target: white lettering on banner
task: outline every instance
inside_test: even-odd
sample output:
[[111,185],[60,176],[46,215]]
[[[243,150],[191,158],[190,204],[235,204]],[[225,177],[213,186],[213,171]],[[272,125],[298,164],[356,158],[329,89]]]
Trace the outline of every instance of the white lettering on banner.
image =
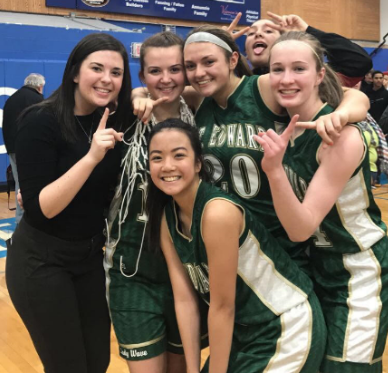
[[164,7],[163,6],[163,10],[169,12],[174,12],[175,13],[176,12],[176,8],[170,7],[172,8]]
[[169,2],[164,1],[160,1],[156,0],[155,3],[157,5],[162,5],[170,7],[171,5],[171,3]]
[[[17,90],[17,89],[9,87],[0,87],[0,96],[10,96],[16,92]],[[3,118],[3,109],[0,109],[0,128],[2,128]],[[6,154],[6,150],[5,145],[0,145],[0,154]]]
[[200,12],[194,11],[193,14],[199,16],[207,17],[208,13],[206,12]]
[[200,10],[206,11],[210,11],[210,8],[205,6],[200,6],[192,5],[191,9]]
[[128,7],[143,8],[143,5],[142,4],[132,3],[128,3],[127,1],[126,6]]
[[173,6],[177,7],[181,7],[184,8],[185,6],[185,5],[181,3],[177,3],[173,2]]
[[258,16],[250,15],[246,15],[246,20],[255,20],[253,21],[258,20]]
[[247,14],[253,14],[257,16],[260,14],[256,11],[251,10],[247,10],[246,13]]

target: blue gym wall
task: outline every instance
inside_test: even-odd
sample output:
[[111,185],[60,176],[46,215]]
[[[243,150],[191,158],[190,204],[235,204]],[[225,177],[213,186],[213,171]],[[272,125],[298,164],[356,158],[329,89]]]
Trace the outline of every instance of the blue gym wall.
[[[2,109],[8,97],[16,90],[23,86],[24,79],[29,73],[34,72],[44,75],[46,79],[46,84],[43,96],[48,97],[60,84],[66,61],[71,51],[80,39],[94,31],[88,30],[80,30],[48,27],[0,24],[0,126],[2,126]],[[111,32],[116,38],[123,42],[130,54],[131,42],[142,42],[151,34],[139,33]],[[6,179],[6,171],[9,161],[4,145],[2,131],[0,131],[0,183],[4,183]],[[141,85],[138,78],[139,60],[130,58],[130,68],[133,85],[135,87]],[[153,32],[161,31],[160,26],[158,30]]]
[[[388,49],[380,49],[377,53],[377,54],[373,56],[373,68],[376,70],[384,71],[388,71]],[[368,54],[371,54],[375,49],[376,48],[365,48]]]
[[[6,100],[12,93],[23,85],[24,78],[31,72],[39,73],[45,76],[46,82],[44,96],[48,97],[59,85],[68,55],[79,40],[92,31],[36,26],[0,24],[0,128],[2,124],[2,109]],[[130,54],[131,42],[141,42],[151,35],[161,31],[161,25],[130,23],[117,21],[112,23],[118,26],[129,29],[141,29],[143,33],[110,32],[117,38],[123,42]],[[6,181],[5,171],[9,163],[8,157],[5,153],[2,131],[0,131],[0,184]],[[388,49],[381,50],[374,58],[374,68],[386,71],[388,67]],[[140,85],[138,77],[139,59],[130,58],[130,70],[134,88]],[[177,27],[175,32],[184,38],[189,31],[190,27]],[[237,43],[243,51],[244,38],[240,38]],[[369,54],[374,48],[367,48]]]

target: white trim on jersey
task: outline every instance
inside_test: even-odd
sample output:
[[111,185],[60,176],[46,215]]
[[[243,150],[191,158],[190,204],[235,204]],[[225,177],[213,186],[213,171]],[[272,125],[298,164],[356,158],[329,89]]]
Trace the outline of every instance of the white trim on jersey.
[[361,250],[368,250],[374,244],[385,236],[385,232],[374,223],[367,212],[367,208],[369,207],[369,200],[362,169],[358,173],[349,180],[336,203],[337,209],[343,225],[344,227],[353,238]]

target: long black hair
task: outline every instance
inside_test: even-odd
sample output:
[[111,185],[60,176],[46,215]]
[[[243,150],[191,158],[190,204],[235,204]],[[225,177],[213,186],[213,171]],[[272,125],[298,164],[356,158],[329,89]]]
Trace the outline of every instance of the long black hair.
[[74,94],[76,86],[74,79],[79,73],[82,62],[91,54],[95,52],[108,50],[117,52],[122,56],[124,64],[124,69],[122,86],[117,99],[117,104],[114,128],[117,130],[125,130],[129,124],[132,112],[130,107],[131,103],[131,89],[132,91],[128,54],[123,44],[111,35],[103,33],[93,33],[82,38],[72,51],[67,61],[61,84],[57,90],[53,92],[49,98],[34,107],[51,107],[60,125],[61,132],[65,140],[74,143],[77,139],[76,123],[74,116],[75,99]]
[[[155,186],[150,176],[148,178],[148,184],[146,208],[146,212],[148,217],[148,221],[146,234],[149,250],[157,253],[160,249],[160,234],[161,222],[165,206],[172,198],[172,197],[164,193]],[[200,140],[199,133],[197,128],[179,119],[172,118],[161,122],[154,126],[149,135],[148,144],[149,148],[153,137],[158,133],[165,130],[177,130],[182,132],[189,138],[192,149],[193,149],[196,162],[200,162],[201,166],[199,176],[204,181],[209,181],[210,178],[206,169],[203,157],[202,145]]]

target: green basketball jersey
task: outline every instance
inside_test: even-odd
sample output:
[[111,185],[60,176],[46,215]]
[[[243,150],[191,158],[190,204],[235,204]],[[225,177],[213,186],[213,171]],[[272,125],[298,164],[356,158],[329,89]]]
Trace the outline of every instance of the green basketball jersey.
[[209,183],[201,182],[198,189],[193,211],[191,231],[192,239],[187,238],[179,229],[180,225],[177,218],[176,206],[172,199],[167,205],[165,210],[168,227],[177,252],[188,273],[193,285],[205,302],[210,303],[208,268],[208,260],[201,232],[201,224],[204,210],[209,201],[216,199],[226,200],[242,209],[245,219],[244,232],[240,235],[236,296],[235,322],[239,324],[248,325],[262,324],[277,317],[292,308],[306,301],[311,289],[311,281],[278,245],[276,241],[261,224],[253,220],[250,212],[244,209],[236,198],[229,195]]
[[[336,202],[314,234],[313,239],[316,248],[337,253],[355,253],[369,249],[386,235],[386,227],[381,218],[381,213],[374,200],[371,190],[368,151],[364,140],[365,148],[363,159],[344,188]],[[303,200],[305,192],[319,166],[318,159],[318,151],[322,140],[315,130],[306,130],[296,137],[287,149],[287,166],[289,170],[298,176],[291,183],[294,190],[299,199]],[[314,119],[334,111],[329,105],[325,105]],[[360,129],[360,136],[364,139]]]
[[[196,124],[199,129],[203,145],[205,162],[216,185],[222,189],[240,198],[242,205],[258,218],[279,242],[292,258],[298,261],[302,267],[308,261],[304,259],[305,244],[291,242],[281,224],[275,212],[268,179],[261,167],[263,149],[257,142],[252,139],[252,135],[272,129],[278,132],[283,130],[289,121],[289,117],[276,115],[268,109],[261,97],[257,84],[258,76],[243,77],[237,89],[228,97],[227,108],[222,108],[211,98],[206,98],[201,105],[196,114]],[[283,161],[287,164],[287,155]]]

